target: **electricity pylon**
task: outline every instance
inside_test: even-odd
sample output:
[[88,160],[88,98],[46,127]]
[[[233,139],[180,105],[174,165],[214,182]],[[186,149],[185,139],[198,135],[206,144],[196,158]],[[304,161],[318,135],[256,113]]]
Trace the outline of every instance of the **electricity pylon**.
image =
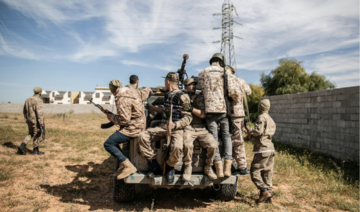
[[[233,12],[237,13],[236,9],[232,3],[231,0],[224,0],[224,2],[222,6],[222,27],[221,25],[222,33],[221,44],[221,48],[220,52],[224,55],[226,60],[226,64],[229,65],[233,66],[236,71],[236,59],[233,38],[234,40],[233,27],[234,22],[233,17]],[[219,14],[215,14],[213,15],[217,15]]]

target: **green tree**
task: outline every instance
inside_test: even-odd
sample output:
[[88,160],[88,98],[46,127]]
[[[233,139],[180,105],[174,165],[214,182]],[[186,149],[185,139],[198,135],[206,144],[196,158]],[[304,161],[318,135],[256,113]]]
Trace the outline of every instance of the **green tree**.
[[273,70],[267,75],[263,73],[261,75],[261,79],[260,79],[262,86],[265,90],[267,96],[287,94],[291,94],[295,93],[322,90],[330,89],[336,87],[335,84],[326,79],[326,77],[315,73],[314,71],[311,75],[307,74],[305,70],[302,66],[302,61],[298,61],[293,58],[284,58],[279,60],[279,66]]
[[256,85],[250,84],[249,85],[252,91],[251,95],[247,96],[249,109],[250,117],[251,122],[255,122],[258,115],[258,105],[261,99],[265,94],[264,87],[263,89],[260,85]]

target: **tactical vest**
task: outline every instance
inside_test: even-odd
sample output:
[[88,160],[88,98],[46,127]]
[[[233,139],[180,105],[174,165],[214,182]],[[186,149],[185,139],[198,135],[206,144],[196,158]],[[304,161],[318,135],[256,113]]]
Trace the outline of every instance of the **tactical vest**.
[[164,98],[164,106],[163,110],[162,123],[167,123],[168,120],[170,116],[170,107],[171,95],[172,97],[172,103],[173,107],[172,112],[172,122],[175,123],[181,119],[182,117],[180,108],[181,104],[181,100],[180,98],[182,94],[183,96],[183,92],[179,92],[170,95],[169,92],[166,92]]

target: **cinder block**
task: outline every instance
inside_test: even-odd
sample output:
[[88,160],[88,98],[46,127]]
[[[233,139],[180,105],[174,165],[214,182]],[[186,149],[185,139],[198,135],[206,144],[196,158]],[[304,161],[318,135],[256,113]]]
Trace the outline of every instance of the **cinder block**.
[[340,120],[341,118],[341,114],[333,114],[333,118],[331,119],[336,120]]
[[350,127],[355,128],[356,126],[356,122],[354,121],[346,121],[345,127],[350,128]]
[[357,136],[359,136],[359,128],[349,128],[350,134]]
[[326,108],[333,107],[333,102],[329,102],[331,101],[327,102],[324,102],[324,107]]
[[339,141],[343,141],[345,138],[344,134],[338,133],[336,133],[336,139],[341,140]]
[[346,122],[342,120],[338,120],[340,121],[337,121],[337,126],[340,127],[344,127],[345,129],[345,124]]
[[336,108],[336,112],[342,114],[342,113],[346,113],[346,108]]
[[350,101],[350,107],[358,107],[359,105],[359,100],[354,100],[356,101]]
[[359,93],[351,93],[353,94],[348,94],[346,95],[346,99],[351,100],[359,100]]
[[348,121],[350,121],[350,114],[341,114],[341,120]]
[[351,114],[350,116],[350,120],[355,121],[359,121],[359,114]]
[[347,142],[354,142],[355,140],[355,136],[351,135],[344,135],[344,140]]
[[343,95],[339,94],[341,95],[336,95],[336,101],[341,101],[346,100],[346,95]]
[[337,108],[341,107],[341,102],[336,101],[334,102],[333,103],[333,107]]

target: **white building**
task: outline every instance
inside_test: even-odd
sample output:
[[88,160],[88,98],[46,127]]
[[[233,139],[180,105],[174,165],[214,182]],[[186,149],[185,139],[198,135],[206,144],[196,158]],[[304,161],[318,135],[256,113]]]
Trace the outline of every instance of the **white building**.
[[111,93],[108,87],[96,87],[95,90],[95,92],[85,91],[80,91],[79,94],[79,104],[89,104],[89,100],[92,98],[94,103],[99,104],[110,104],[114,102],[114,97]]
[[43,103],[48,104],[90,104],[89,100],[93,99],[93,102],[97,104],[110,104],[114,102],[114,97],[111,93],[108,87],[96,87],[94,92],[92,91],[81,91],[77,92],[65,91],[54,91],[56,90],[50,91],[42,91],[42,95]]

